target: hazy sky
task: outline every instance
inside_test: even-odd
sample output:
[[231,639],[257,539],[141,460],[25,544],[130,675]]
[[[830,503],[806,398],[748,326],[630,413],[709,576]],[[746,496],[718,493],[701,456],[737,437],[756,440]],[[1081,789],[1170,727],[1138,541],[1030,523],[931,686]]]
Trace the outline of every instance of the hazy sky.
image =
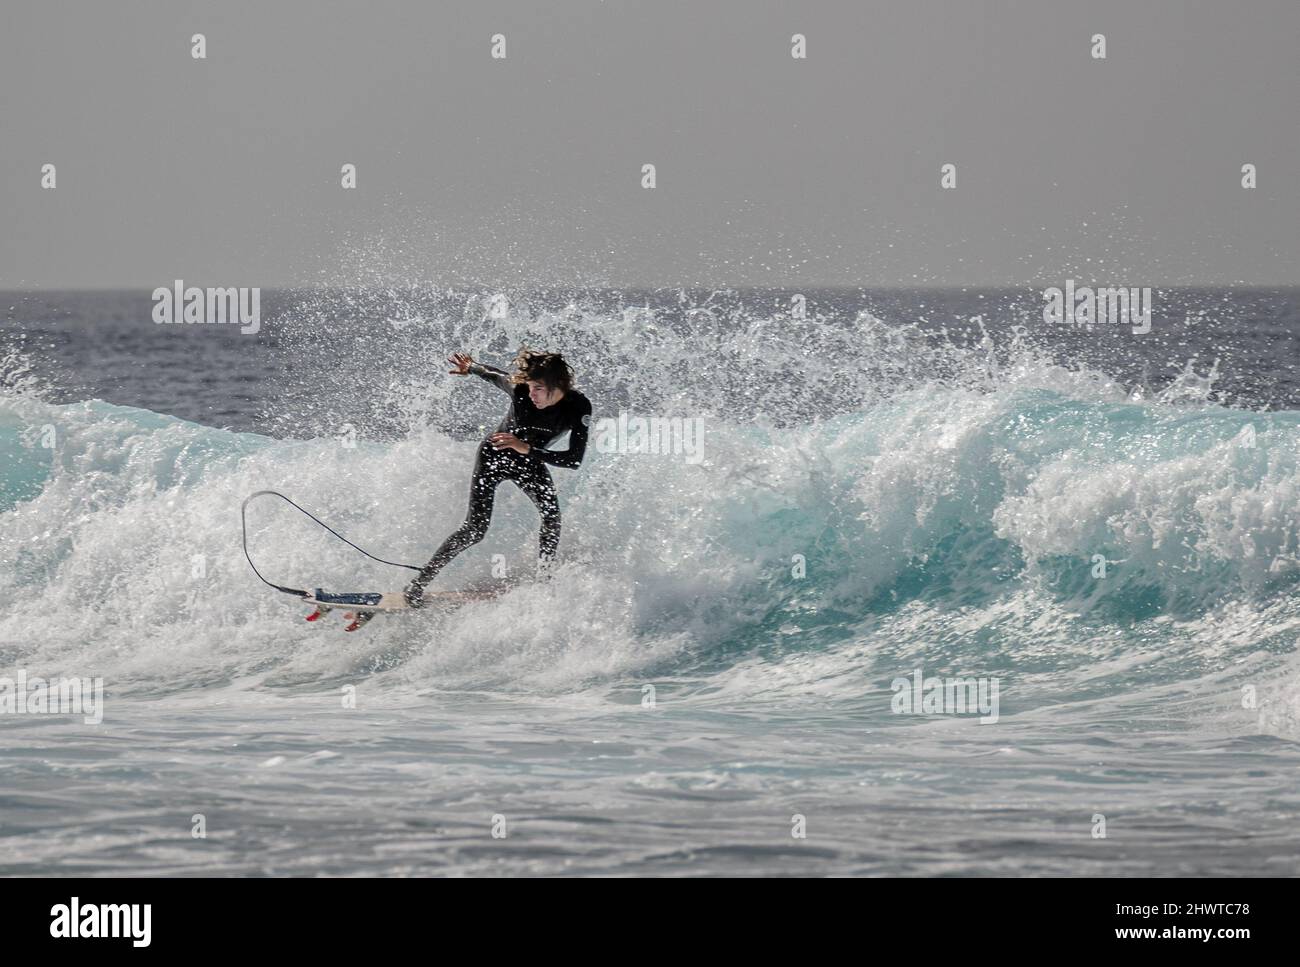
[[[0,288],[145,287],[168,284],[267,286],[338,282],[641,285],[943,285],[1032,283],[1066,278],[1133,284],[1223,283],[1300,284],[1300,4],[1295,0],[1198,0],[861,2],[857,0],[407,0],[403,2],[6,0],[0,58]],[[358,165],[358,189],[340,188],[340,166]],[[207,60],[190,58],[191,34],[206,34]],[[957,165],[957,189],[939,188],[942,164]],[[1092,34],[1106,34],[1107,60],[1090,58]],[[57,189],[40,188],[42,164],[57,165]],[[1260,186],[1243,190],[1240,167],[1256,164]],[[807,35],[807,59],[790,57],[793,33]],[[506,35],[507,59],[490,58],[491,36]],[[641,165],[657,165],[657,188],[641,188]]]

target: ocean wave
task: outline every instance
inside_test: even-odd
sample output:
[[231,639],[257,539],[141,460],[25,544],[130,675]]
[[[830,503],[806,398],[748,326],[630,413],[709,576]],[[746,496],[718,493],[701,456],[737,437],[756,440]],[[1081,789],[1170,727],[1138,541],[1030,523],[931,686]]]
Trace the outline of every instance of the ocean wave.
[[[95,401],[54,406],[27,392],[0,399],[0,447],[4,453],[0,642],[7,663],[110,672],[129,687],[171,689],[242,680],[285,686],[363,672],[390,673],[417,687],[536,688],[580,695],[624,677],[648,674],[688,679],[702,696],[780,669],[803,667],[832,694],[850,701],[871,667],[930,657],[949,664],[1016,661],[1051,675],[1114,653],[1094,643],[1109,632],[1143,652],[1163,636],[1180,655],[1199,646],[1194,626],[1230,609],[1253,633],[1232,639],[1235,655],[1279,648],[1294,621],[1300,486],[1300,413],[1250,413],[1207,404],[1135,400],[1097,375],[1025,368],[902,389],[840,415],[795,426],[734,426],[710,419],[701,463],[669,455],[593,454],[578,474],[556,473],[565,510],[564,565],[547,586],[532,584],[536,515],[525,499],[504,487],[490,536],[445,571],[444,587],[475,581],[503,568],[520,586],[501,598],[444,614],[372,622],[364,636],[339,636],[302,624],[294,601],[259,584],[241,556],[238,509],[244,495],[265,487],[283,491],[366,548],[392,560],[422,563],[462,516],[474,443],[425,426],[388,441],[285,440],[200,426],[159,414]],[[395,589],[406,574],[363,559],[292,512],[268,504],[250,510],[251,538],[259,566],[273,580],[304,586]]]

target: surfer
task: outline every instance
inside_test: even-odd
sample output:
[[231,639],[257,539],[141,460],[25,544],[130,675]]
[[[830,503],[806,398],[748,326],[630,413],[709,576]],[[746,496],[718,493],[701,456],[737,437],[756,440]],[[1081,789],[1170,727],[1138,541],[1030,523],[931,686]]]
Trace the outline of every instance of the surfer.
[[[444,542],[403,593],[411,607],[420,607],[425,588],[455,555],[484,539],[491,518],[497,485],[510,479],[529,497],[540,513],[539,558],[544,566],[554,559],[560,536],[561,516],[554,484],[547,464],[572,469],[579,466],[585,454],[592,408],[586,396],[572,388],[573,372],[560,354],[522,349],[514,361],[514,375],[475,362],[468,354],[454,353],[448,358],[453,376],[476,375],[511,395],[510,407],[499,427],[482,442],[477,451],[465,520]],[[553,450],[548,447],[566,432],[570,434],[567,451]]]

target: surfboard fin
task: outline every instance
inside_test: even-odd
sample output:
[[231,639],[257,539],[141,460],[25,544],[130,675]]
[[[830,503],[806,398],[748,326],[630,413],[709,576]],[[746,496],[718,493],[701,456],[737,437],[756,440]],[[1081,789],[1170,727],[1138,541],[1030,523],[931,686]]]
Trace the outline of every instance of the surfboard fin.
[[374,618],[376,612],[349,612],[345,614],[345,619],[352,619],[350,624],[346,625],[344,629],[347,632],[353,632],[358,630]]

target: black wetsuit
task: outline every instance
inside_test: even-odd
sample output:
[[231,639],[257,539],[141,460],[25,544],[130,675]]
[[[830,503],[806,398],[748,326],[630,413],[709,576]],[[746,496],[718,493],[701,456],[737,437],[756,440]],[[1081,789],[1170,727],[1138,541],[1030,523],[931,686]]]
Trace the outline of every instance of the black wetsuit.
[[[575,469],[585,456],[592,406],[582,393],[570,389],[558,403],[541,410],[532,403],[526,383],[515,383],[502,371],[476,363],[470,366],[470,372],[496,385],[512,397],[511,407],[495,432],[509,432],[531,447],[526,455],[511,449],[495,449],[487,439],[479,445],[471,483],[468,510],[464,523],[448,537],[405,592],[409,601],[416,604],[430,580],[456,555],[484,538],[492,515],[496,487],[504,480],[512,480],[532,501],[540,513],[539,556],[544,562],[553,558],[559,543],[561,518],[556,492],[547,464]],[[546,447],[568,431],[570,438],[567,451],[553,451]]]

